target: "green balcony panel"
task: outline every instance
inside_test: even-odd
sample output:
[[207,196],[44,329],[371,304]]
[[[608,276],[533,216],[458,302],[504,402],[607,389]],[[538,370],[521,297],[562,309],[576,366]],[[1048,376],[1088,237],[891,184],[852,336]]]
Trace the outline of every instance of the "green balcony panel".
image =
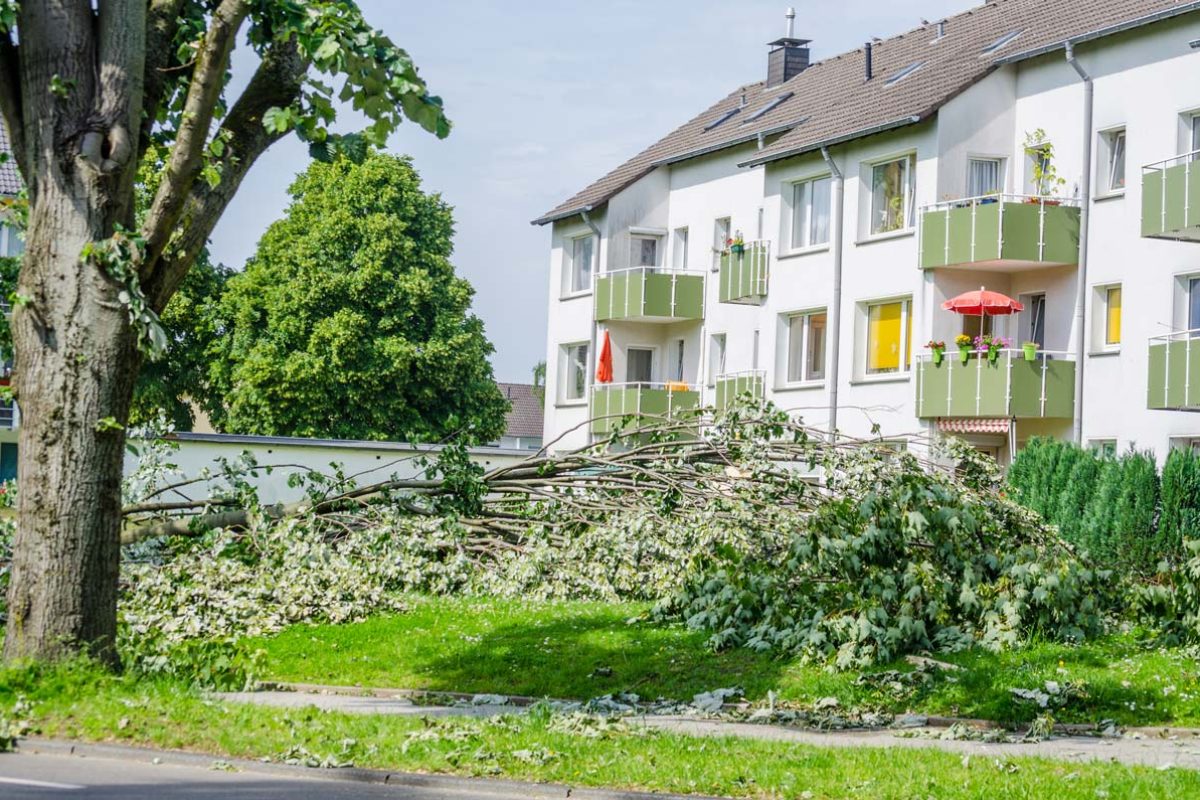
[[717,377],[715,391],[715,405],[718,411],[723,411],[737,399],[743,395],[749,394],[760,401],[765,395],[765,372],[760,370],[741,373],[733,373]]
[[1200,332],[1193,331],[1161,337],[1151,340],[1148,357],[1148,384],[1147,407],[1151,409],[1200,411],[1200,337]]
[[1072,418],[1074,410],[1075,363],[1064,357],[1039,354],[1035,361],[1027,361],[1020,351],[1005,351],[993,362],[973,352],[965,365],[957,352],[948,352],[940,365],[926,358],[917,363],[917,416],[923,418]]
[[613,272],[598,277],[594,291],[595,317],[596,321],[621,320],[646,321],[663,321],[702,320],[704,316],[704,276],[700,273],[685,273],[677,271],[658,271],[648,268]]
[[700,392],[690,389],[676,389],[650,385],[619,384],[610,386],[595,386],[592,392],[590,409],[591,429],[594,434],[604,435],[621,425],[623,418],[642,416],[657,418],[669,418],[677,413],[696,410],[700,404]]
[[919,261],[922,269],[961,266],[999,266],[1014,269],[1075,264],[1078,260],[1079,225],[1079,207],[1037,202],[976,200],[942,204],[923,210],[920,216],[921,238]]
[[767,294],[770,255],[768,242],[749,242],[742,253],[723,252],[720,258],[718,279],[719,283],[719,301],[725,303],[759,303]]
[[1193,161],[1188,155],[1143,168],[1142,180],[1142,237],[1189,241],[1200,241],[1200,161]]

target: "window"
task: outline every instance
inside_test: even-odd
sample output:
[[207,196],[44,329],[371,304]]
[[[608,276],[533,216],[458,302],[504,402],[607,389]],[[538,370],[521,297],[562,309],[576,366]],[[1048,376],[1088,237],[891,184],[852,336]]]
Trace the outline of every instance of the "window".
[[1026,305],[1029,322],[1027,341],[1036,342],[1041,349],[1045,349],[1045,328],[1046,294],[1036,294],[1030,296]]
[[658,265],[658,252],[659,238],[655,236],[631,235],[631,246],[630,267],[653,267]]
[[761,241],[764,237],[765,209],[761,206],[757,208],[756,221],[756,240]]
[[793,96],[794,92],[787,92],[773,99],[764,106],[747,117],[742,123],[744,125],[760,118],[774,109]]
[[902,80],[916,71],[923,66],[923,62],[915,62],[903,68],[890,77],[885,80],[885,85],[890,86]]
[[582,343],[565,345],[563,349],[563,376],[561,398],[566,401],[577,401],[585,398],[587,385],[588,371],[588,343]]
[[913,226],[911,202],[913,188],[912,183],[912,155],[900,159],[873,165],[872,170],[870,234],[887,233]]
[[1101,162],[1104,173],[1101,177],[1101,191],[1106,192],[1120,192],[1124,190],[1126,181],[1125,170],[1126,133],[1124,129],[1101,132],[1101,145],[1104,157]]
[[969,336],[973,339],[980,336],[993,334],[994,324],[994,317],[988,316],[972,316],[964,315],[962,318],[962,333]]
[[24,251],[24,241],[17,229],[6,225],[0,224],[0,256],[5,257],[19,257]]
[[759,366],[760,338],[760,331],[756,328],[753,332],[752,351],[752,369],[758,370]]
[[1187,314],[1187,330],[1198,333],[1193,333],[1193,338],[1200,334],[1200,277],[1190,277],[1188,281]]
[[1000,192],[1002,188],[1002,159],[990,158],[971,158],[968,162],[967,187],[967,197],[979,197]]
[[654,351],[650,348],[638,347],[628,347],[626,351],[626,382],[633,383],[650,384],[653,380]]
[[1117,452],[1117,439],[1091,439],[1088,443],[1089,449],[1095,454],[1103,458],[1108,458],[1115,457]]
[[720,258],[727,245],[726,243],[730,240],[732,234],[731,217],[723,217],[715,219],[714,223],[713,244],[712,248],[713,252],[712,267],[713,271],[718,271],[720,264]]
[[792,215],[791,248],[798,249],[829,243],[830,234],[830,213],[831,177],[826,177],[795,183],[792,187]]
[[670,380],[678,382],[684,382],[685,344],[685,339],[677,339],[672,344],[670,352]]
[[1121,285],[1104,288],[1105,321],[1104,334],[1104,346],[1118,346],[1121,342],[1121,315],[1122,293]]
[[982,50],[982,54],[990,54],[997,51],[1017,38],[1023,31],[1017,30],[1005,34],[988,45]]
[[682,270],[688,266],[688,227],[675,228],[674,234],[673,253],[673,266]]
[[908,299],[866,305],[866,371],[868,375],[895,373],[907,371],[911,362],[911,318]]
[[1172,450],[1178,449],[1187,450],[1200,454],[1200,437],[1192,436],[1184,436],[1180,437],[1172,437],[1169,442],[1169,445]]
[[[1037,180],[1035,176],[1040,172],[1044,177],[1051,164],[1049,153],[1051,144],[1044,142],[1038,145],[1032,146],[1027,149],[1026,173],[1025,179],[1026,183],[1026,193],[1031,195],[1048,196],[1055,187],[1048,185],[1048,179],[1043,177],[1041,181]],[[1035,165],[1039,168],[1035,170]]]
[[589,235],[570,240],[569,267],[567,287],[569,293],[574,293],[590,291],[592,287],[592,277],[595,247],[595,236]]
[[[1200,112],[1190,116],[1189,122],[1189,152],[1195,153],[1200,150]],[[1192,158],[1200,158],[1200,153]]]
[[787,317],[787,330],[786,381],[790,383],[823,380],[825,375],[826,328],[827,320],[826,311],[821,311],[794,315]]
[[707,132],[717,127],[735,115],[741,110],[738,106],[723,113],[715,120],[707,124],[703,129]]
[[725,373],[726,353],[726,333],[721,333],[711,334],[709,346],[709,357],[708,382],[710,386],[715,385],[716,378]]

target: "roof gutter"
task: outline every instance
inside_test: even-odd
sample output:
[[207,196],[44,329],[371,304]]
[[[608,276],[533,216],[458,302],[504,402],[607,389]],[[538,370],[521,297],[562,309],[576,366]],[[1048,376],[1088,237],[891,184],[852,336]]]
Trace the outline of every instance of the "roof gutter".
[[998,64],[1012,63],[1032,58],[1068,48],[1083,42],[1090,41],[1192,12],[1200,10],[1200,0],[1193,0],[1174,7],[1098,29],[1072,37],[1068,40],[1063,40],[997,59]]
[[750,167],[807,153],[817,151],[850,141],[914,124],[921,122],[926,117],[922,115],[911,115],[820,141],[755,158],[739,163],[738,167]]
[[[591,203],[583,206],[577,207],[566,211],[536,219],[531,221],[531,225],[539,226],[571,217],[577,215],[583,215],[587,223],[586,215],[595,208]],[[594,227],[589,221],[587,224],[594,229]]]
[[1081,202],[1075,310],[1076,344],[1075,386],[1073,424],[1073,440],[1076,445],[1082,445],[1082,425],[1084,394],[1084,371],[1087,336],[1085,326],[1087,287],[1088,247],[1091,194],[1094,85],[1091,77],[1075,58],[1074,41],[1068,40],[1065,44],[1066,61],[1075,71],[1083,83],[1083,170],[1081,180]]

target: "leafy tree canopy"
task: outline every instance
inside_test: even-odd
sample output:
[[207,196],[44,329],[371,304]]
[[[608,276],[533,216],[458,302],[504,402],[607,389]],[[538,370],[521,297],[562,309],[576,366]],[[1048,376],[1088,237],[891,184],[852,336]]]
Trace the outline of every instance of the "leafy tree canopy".
[[293,200],[284,217],[269,228],[244,273],[231,277],[221,305],[227,329],[213,349],[212,384],[223,396],[225,410],[213,420],[220,428],[241,433],[388,440],[435,441],[461,432],[468,441],[488,441],[502,434],[507,403],[496,387],[488,357],[493,351],[479,319],[468,312],[474,290],[455,274],[451,263],[452,209],[437,194],[425,194],[409,159],[369,151],[360,164],[341,154],[328,163],[316,162],[291,185]]

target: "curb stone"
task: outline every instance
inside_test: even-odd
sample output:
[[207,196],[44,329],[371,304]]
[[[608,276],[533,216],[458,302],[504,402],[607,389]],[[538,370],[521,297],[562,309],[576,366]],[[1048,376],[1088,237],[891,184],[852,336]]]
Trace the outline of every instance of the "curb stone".
[[20,740],[18,752],[116,760],[124,760],[180,766],[209,768],[218,761],[242,771],[313,780],[321,780],[452,791],[475,797],[520,795],[529,800],[551,800],[555,798],[577,798],[584,800],[723,800],[715,796],[584,788],[558,784],[487,778],[473,778],[354,767],[332,768],[313,768],[178,750],[166,750],[128,745],[100,744],[33,737]]

